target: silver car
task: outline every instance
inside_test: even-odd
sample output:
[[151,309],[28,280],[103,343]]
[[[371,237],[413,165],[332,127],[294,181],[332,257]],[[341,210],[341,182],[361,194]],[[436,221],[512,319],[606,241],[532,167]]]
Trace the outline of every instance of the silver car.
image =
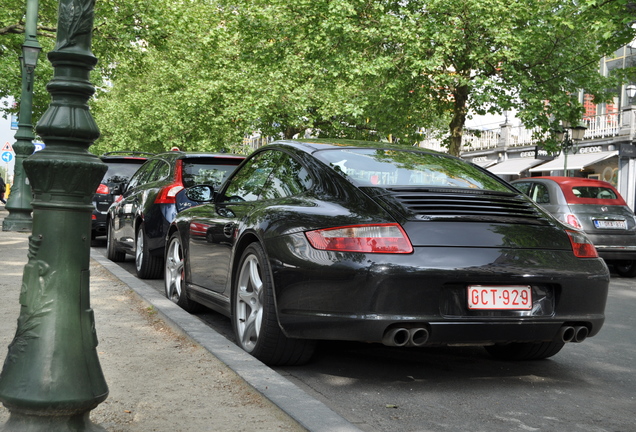
[[512,181],[511,183],[550,213],[562,221],[586,232],[594,244],[599,254],[608,264],[614,266],[615,272],[624,277],[636,277],[636,219],[634,213],[617,191],[610,183],[594,179],[570,177],[533,177]]

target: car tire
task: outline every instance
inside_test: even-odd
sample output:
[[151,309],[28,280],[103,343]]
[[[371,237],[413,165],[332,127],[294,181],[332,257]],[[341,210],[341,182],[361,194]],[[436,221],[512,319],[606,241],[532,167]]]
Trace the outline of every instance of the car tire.
[[107,258],[114,262],[121,262],[125,261],[125,252],[117,250],[113,236],[111,223],[109,220],[108,225],[107,232]]
[[311,340],[287,338],[283,333],[278,323],[270,268],[261,245],[257,243],[253,243],[246,248],[241,257],[232,293],[232,323],[237,344],[246,351],[268,365],[299,365],[307,363],[311,358],[315,349],[315,341]]
[[631,278],[636,277],[636,260],[623,260],[621,261],[617,261],[613,263],[613,267],[617,274],[623,277]]
[[503,360],[521,361],[526,360],[541,360],[555,355],[562,349],[565,344],[562,342],[541,342],[539,343],[513,343],[502,345],[485,346],[485,349],[490,355],[498,359]]
[[200,311],[203,306],[188,298],[185,287],[184,272],[184,255],[180,237],[177,231],[171,235],[168,243],[164,263],[164,284],[166,297],[188,312],[192,313]]
[[137,231],[135,245],[135,267],[137,276],[142,279],[157,279],[161,277],[163,268],[162,259],[156,256],[151,255],[148,248],[148,240],[145,231],[145,227],[143,223],[141,223]]

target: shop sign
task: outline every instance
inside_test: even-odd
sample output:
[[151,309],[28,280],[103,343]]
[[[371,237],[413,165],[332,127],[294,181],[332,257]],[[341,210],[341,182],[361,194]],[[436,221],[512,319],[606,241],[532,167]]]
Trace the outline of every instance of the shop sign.
[[636,146],[635,146],[631,144],[621,144],[619,148],[619,156],[622,157],[635,158],[636,156]]
[[591,146],[589,147],[583,147],[579,149],[579,153],[582,154],[598,153],[602,152],[602,147],[600,146]]
[[559,152],[555,153],[551,153],[539,146],[536,146],[534,151],[533,154],[535,159],[544,160],[551,160],[555,159]]

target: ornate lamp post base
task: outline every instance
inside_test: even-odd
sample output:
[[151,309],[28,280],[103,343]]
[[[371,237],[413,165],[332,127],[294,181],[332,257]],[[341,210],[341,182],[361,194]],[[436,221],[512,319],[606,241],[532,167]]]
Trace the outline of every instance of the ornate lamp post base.
[[14,209],[12,215],[16,216],[11,220],[4,219],[3,223],[2,228],[3,231],[24,232],[31,232],[32,228],[32,219],[30,215],[16,214]]
[[11,412],[10,419],[2,426],[0,426],[0,432],[11,432],[15,431],[28,432],[48,432],[52,431],[61,432],[74,432],[78,431],[93,432],[108,432],[104,428],[91,422],[89,418],[89,413],[86,413],[74,416],[49,416],[43,417],[39,415],[27,415]]

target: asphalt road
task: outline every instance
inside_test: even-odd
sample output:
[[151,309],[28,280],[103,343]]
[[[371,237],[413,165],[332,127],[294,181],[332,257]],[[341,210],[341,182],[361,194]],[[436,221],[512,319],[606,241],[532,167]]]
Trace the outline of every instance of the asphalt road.
[[[508,362],[492,360],[481,348],[467,347],[412,349],[399,349],[359,343],[322,343],[311,364],[300,367],[275,369],[281,374],[363,430],[371,432],[416,431],[443,432],[447,431],[496,432],[524,431],[613,432],[635,432],[636,406],[636,280],[613,276],[606,312],[606,323],[600,334],[579,344],[569,344],[552,359],[532,362]],[[198,315],[216,331],[232,339],[231,327],[228,319],[213,312]],[[163,293],[163,280],[146,281]],[[133,273],[132,257],[121,266]],[[95,248],[105,254],[103,244],[96,243]]]

